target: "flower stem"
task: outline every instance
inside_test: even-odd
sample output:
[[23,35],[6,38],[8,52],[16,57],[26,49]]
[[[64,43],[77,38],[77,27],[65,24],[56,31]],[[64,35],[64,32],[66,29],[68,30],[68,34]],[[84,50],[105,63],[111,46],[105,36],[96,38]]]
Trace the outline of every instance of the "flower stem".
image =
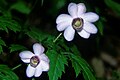
[[14,70],[21,66],[23,64],[20,64],[16,66],[11,69]]
[[53,41],[54,44],[59,38],[62,34],[61,32]]

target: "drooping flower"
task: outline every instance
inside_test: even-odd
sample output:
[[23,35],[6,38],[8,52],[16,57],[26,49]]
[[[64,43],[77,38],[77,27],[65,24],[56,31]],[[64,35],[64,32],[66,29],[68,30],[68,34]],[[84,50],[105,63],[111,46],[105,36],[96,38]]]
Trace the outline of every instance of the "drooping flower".
[[90,34],[94,34],[97,33],[97,29],[93,23],[94,22],[96,22],[99,18],[99,16],[95,13],[91,12],[87,12],[86,14],[86,8],[84,4],[85,3],[74,4],[76,3],[70,3],[68,6],[68,13],[71,15],[65,14],[61,14],[57,17],[56,21],[57,25],[57,30],[60,31],[64,31],[64,36],[67,41],[69,41],[73,40],[75,33],[75,31],[82,37],[87,39],[88,38],[90,37]]
[[42,52],[44,52],[44,48],[41,44],[37,43],[36,42],[33,46],[33,52],[35,53],[33,53],[30,51],[24,51],[20,52],[19,57],[20,55],[21,60],[25,63],[29,63],[27,69],[26,68],[26,73],[27,77],[33,77],[31,76],[39,77],[42,73],[44,71],[48,71],[49,69],[49,62],[50,62],[48,57]]

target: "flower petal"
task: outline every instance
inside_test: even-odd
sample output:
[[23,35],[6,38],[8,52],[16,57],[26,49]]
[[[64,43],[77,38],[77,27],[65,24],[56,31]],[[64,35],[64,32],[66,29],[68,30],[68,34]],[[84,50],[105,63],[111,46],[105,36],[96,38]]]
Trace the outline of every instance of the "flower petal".
[[42,67],[43,72],[44,71],[48,71],[49,69],[49,63],[45,61],[41,60],[40,64]]
[[68,11],[70,15],[74,18],[78,17],[77,16],[78,6],[74,3],[70,3],[68,6]]
[[94,24],[87,22],[85,22],[83,28],[84,30],[88,32],[93,34],[97,33],[97,29]]
[[77,33],[82,37],[87,39],[88,37],[89,39],[90,33],[88,33],[84,30],[83,30],[80,32]]
[[39,55],[43,53],[44,52],[44,48],[41,44],[37,43],[36,42],[33,46],[33,50],[36,55]]
[[99,18],[99,16],[95,13],[91,12],[87,12],[89,13],[86,13],[82,15],[84,20],[90,22],[94,22],[98,20]]
[[27,77],[32,77],[35,73],[35,68],[33,67],[29,64],[26,70],[26,73]]
[[[39,77],[42,73],[42,66],[39,64],[36,68],[34,76],[37,77]],[[40,63],[41,63],[41,62],[40,61]]]
[[58,31],[62,31],[67,28],[70,24],[69,20],[68,22],[66,21],[67,22],[62,22],[57,25],[57,29]]
[[48,57],[44,54],[42,54],[41,56],[40,54],[40,59],[49,63],[50,61]]
[[86,8],[84,4],[85,3],[81,3],[77,4],[78,8],[78,15],[80,18],[80,15],[86,12]]
[[30,62],[30,58],[35,55],[31,52],[29,51],[23,51],[21,52],[20,52],[19,56],[20,56],[22,61],[25,63],[29,63]]
[[67,41],[69,41],[73,40],[75,34],[75,30],[71,27],[73,26],[70,26],[66,28],[64,32],[64,36]]
[[70,15],[66,14],[62,14],[58,16],[56,20],[56,22],[57,24],[63,22],[72,22],[72,17]]

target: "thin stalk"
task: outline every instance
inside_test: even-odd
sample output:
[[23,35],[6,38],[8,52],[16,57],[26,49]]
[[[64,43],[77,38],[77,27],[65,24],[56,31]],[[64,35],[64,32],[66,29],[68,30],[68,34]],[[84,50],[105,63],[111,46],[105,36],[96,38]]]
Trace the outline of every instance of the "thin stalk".
[[54,44],[58,39],[59,39],[62,34],[61,32],[53,41]]

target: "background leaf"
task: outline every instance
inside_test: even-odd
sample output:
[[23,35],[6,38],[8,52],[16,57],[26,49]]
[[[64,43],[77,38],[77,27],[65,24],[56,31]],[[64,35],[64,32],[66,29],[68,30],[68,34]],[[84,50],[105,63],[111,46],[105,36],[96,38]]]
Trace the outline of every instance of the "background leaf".
[[3,51],[3,50],[2,46],[6,46],[5,42],[0,38],[0,53],[4,52]]
[[5,46],[6,46],[5,42],[0,38],[0,45]]
[[20,51],[24,50],[27,50],[27,48],[21,45],[17,44],[13,44],[8,48],[10,49],[10,53],[15,51],[22,50]]
[[29,14],[31,10],[27,4],[24,3],[26,2],[19,1],[18,2],[12,5],[11,8],[12,9],[14,9],[20,12],[25,14]]
[[19,80],[18,76],[6,65],[0,65],[0,80]]
[[9,29],[15,32],[18,31],[22,30],[21,29],[21,26],[17,23],[19,22],[15,22],[17,21],[10,19],[12,18],[8,18],[1,16],[0,19],[0,24],[1,28],[0,26],[1,30],[6,30],[4,31],[8,32],[8,28]]
[[120,16],[119,12],[120,14],[120,7],[119,9],[120,5],[120,4],[112,0],[104,0],[105,4],[111,9],[116,12],[117,15]]
[[86,61],[77,55],[75,55],[71,53],[70,52],[69,57],[72,63],[72,65],[75,71],[77,77],[80,72],[83,74],[85,80],[96,80],[95,76],[93,74],[92,70]]

